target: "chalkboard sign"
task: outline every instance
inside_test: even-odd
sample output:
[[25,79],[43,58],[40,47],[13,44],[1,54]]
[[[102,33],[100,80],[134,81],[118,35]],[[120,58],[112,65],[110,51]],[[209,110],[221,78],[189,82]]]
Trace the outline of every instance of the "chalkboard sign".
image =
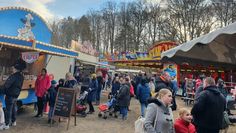
[[59,88],[55,104],[54,111],[54,115],[57,116],[66,117],[70,117],[72,109],[73,104],[75,100],[75,90],[70,88]]
[[[76,114],[76,99],[78,91],[77,89],[67,88],[59,88],[58,91],[54,108],[53,115],[53,121],[56,115],[59,119],[58,120],[60,123],[60,117],[65,117],[69,119],[68,121],[67,128],[68,131],[70,123],[70,118],[72,113],[72,109],[74,109],[74,111]],[[76,115],[75,113],[74,115],[74,123],[76,127]],[[52,120],[50,125],[52,126]]]

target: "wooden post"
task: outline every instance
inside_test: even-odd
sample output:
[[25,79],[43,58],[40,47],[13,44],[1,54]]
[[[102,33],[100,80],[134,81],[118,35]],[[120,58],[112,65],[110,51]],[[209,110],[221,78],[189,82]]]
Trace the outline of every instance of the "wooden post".
[[75,92],[74,101],[74,113],[75,111],[74,120],[74,125],[76,126],[77,125],[76,120],[77,109],[76,108],[76,104],[77,100],[76,102],[77,96],[77,91]]
[[69,116],[67,127],[67,131],[69,129],[70,119],[70,118]]

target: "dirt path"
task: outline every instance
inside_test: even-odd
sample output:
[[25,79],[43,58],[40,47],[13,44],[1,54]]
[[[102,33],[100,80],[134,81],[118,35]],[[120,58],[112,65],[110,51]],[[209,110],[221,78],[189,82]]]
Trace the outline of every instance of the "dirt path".
[[[5,131],[1,131],[4,133],[65,133],[63,132],[72,133],[78,132],[95,133],[134,133],[134,123],[135,121],[138,117],[140,113],[140,106],[137,100],[133,99],[132,99],[130,108],[131,110],[128,115],[128,118],[125,122],[120,119],[119,119],[108,117],[107,121],[102,118],[98,118],[97,114],[98,110],[95,114],[89,115],[85,118],[77,117],[77,126],[74,126],[73,119],[73,117],[71,121],[69,131],[66,131],[66,122],[63,122],[59,124],[54,124],[52,128],[51,126],[47,124],[47,119],[46,115],[42,118],[33,118],[34,115],[32,107],[26,107],[19,115],[17,119],[17,126]],[[179,107],[184,107],[183,101],[178,98],[177,100],[178,106]],[[236,127],[230,127],[230,129],[228,133],[236,133]],[[102,99],[103,103],[107,101],[107,98],[105,94],[102,95],[104,95]],[[176,110],[174,113],[175,119],[177,115],[177,114]],[[97,111],[97,105],[95,108]],[[190,108],[192,107],[187,107]]]

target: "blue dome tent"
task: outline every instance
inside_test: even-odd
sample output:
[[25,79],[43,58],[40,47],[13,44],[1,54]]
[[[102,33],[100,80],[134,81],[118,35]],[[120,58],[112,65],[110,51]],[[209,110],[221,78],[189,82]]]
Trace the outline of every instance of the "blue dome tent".
[[[21,7],[1,7],[0,10],[0,74],[0,85],[4,84],[5,81],[9,75],[10,67],[14,61],[21,56],[21,58],[25,57],[29,61],[27,65],[27,69],[25,72],[25,80],[22,89],[21,93],[18,99],[18,105],[21,105],[33,103],[37,101],[37,99],[34,93],[34,83],[36,79],[38,72],[40,72],[42,68],[47,66],[53,56],[60,58],[69,57],[66,62],[61,61],[62,59],[56,61],[61,64],[54,64],[60,66],[54,70],[58,72],[63,73],[58,69],[64,67],[61,65],[63,62],[66,66],[72,65],[68,62],[69,58],[78,58],[79,55],[77,51],[57,46],[51,44],[52,32],[46,21],[35,12],[31,10]],[[2,101],[5,107],[3,96],[0,96],[0,101]],[[35,53],[39,55],[30,55],[27,53]],[[30,57],[37,58],[36,60],[31,59],[30,61]]]

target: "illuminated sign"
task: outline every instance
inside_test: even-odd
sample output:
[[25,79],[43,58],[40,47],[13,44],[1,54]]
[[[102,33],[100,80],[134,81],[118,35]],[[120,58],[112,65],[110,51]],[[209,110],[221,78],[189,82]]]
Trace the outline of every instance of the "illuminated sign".
[[174,42],[160,42],[162,43],[155,44],[149,51],[149,56],[154,59],[160,59],[161,57],[161,53],[170,49],[178,45]]

